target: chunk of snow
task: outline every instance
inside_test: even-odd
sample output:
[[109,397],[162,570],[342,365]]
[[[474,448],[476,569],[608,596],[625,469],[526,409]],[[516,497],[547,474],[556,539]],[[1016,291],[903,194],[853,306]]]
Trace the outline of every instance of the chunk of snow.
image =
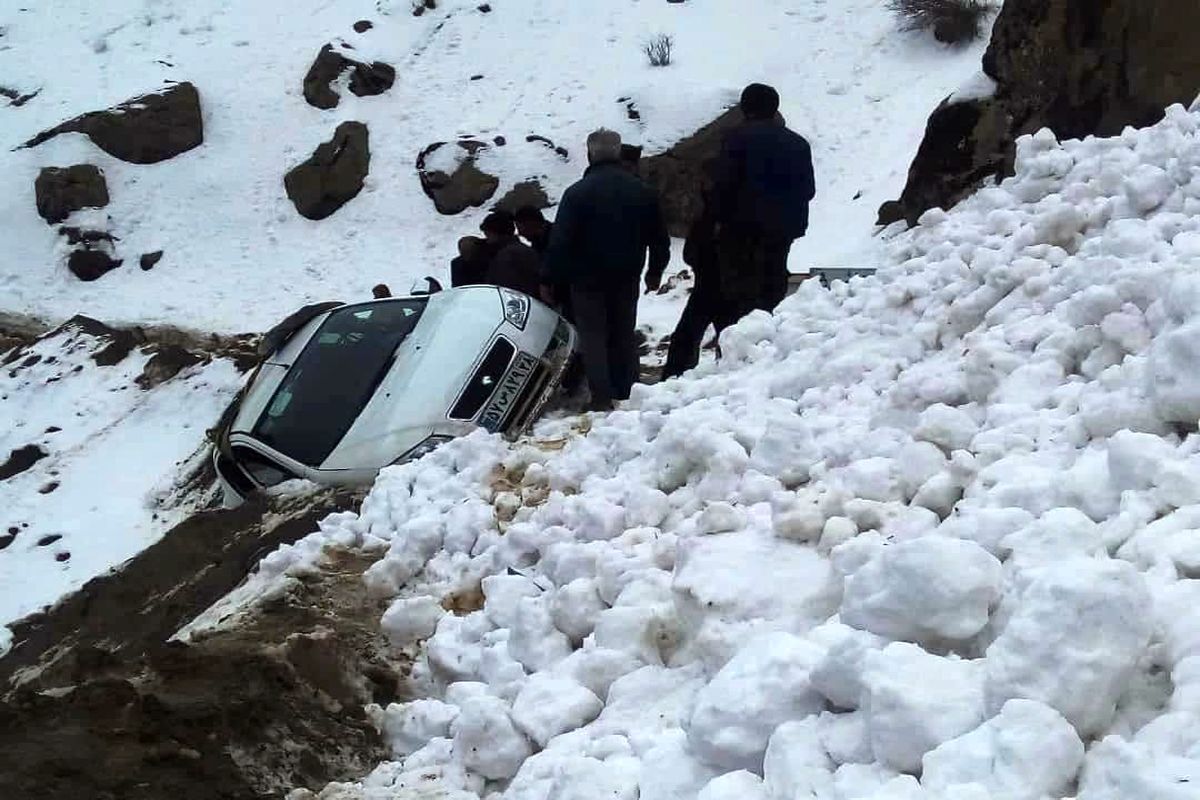
[[1102,732],[1114,716],[1115,705],[1150,638],[1153,623],[1151,599],[1142,576],[1128,563],[1119,561],[1077,558],[1050,564],[1042,569],[1020,597],[1018,606],[999,637],[989,646],[985,662],[988,706],[996,714],[1012,698],[1036,699],[1055,709],[1073,724],[1082,738]]
[[598,716],[603,707],[601,700],[590,690],[570,679],[549,675],[539,674],[531,677],[521,690],[513,704],[511,715],[513,721],[520,730],[541,747],[545,747],[553,737],[586,724]]
[[984,787],[994,800],[1037,800],[1049,796],[1057,797],[1067,794],[1083,761],[1084,745],[1070,724],[1055,710],[1037,701],[1014,699],[1005,703],[1000,713],[969,733],[944,743],[923,756],[922,786],[937,792],[949,793],[954,787],[973,784]]
[[974,542],[930,536],[886,547],[847,578],[840,616],[845,623],[889,638],[928,644],[966,640],[978,633],[987,624],[990,607],[999,599],[1002,571],[1000,562]]
[[912,644],[900,642],[866,655],[863,679],[864,687],[862,710],[866,717],[873,752],[878,761],[896,770],[915,774],[920,771],[922,757],[937,746],[975,728],[985,719],[983,673],[980,664],[933,655]]
[[821,654],[819,649],[804,640],[786,633],[773,633],[754,638],[699,692],[687,730],[691,749],[710,764],[736,769],[762,770],[762,760],[772,732],[782,723],[816,713],[823,705],[823,698],[811,687],[810,674]]

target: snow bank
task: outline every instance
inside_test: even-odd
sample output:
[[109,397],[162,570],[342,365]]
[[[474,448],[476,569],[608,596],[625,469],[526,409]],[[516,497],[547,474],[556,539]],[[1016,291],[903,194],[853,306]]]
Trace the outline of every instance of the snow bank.
[[[440,597],[486,579],[484,609],[441,619],[413,673],[423,693],[459,710],[445,748],[442,717],[429,726],[430,744],[391,769],[422,763],[489,783],[490,797],[548,800],[561,797],[749,797],[887,800],[1010,800],[1059,795],[1078,783],[1080,800],[1188,796],[1200,769],[1200,628],[1192,619],[1200,573],[1196,464],[1200,449],[1190,330],[1199,323],[1200,115],[1176,107],[1154,128],[1060,145],[1046,131],[1019,141],[1015,176],[946,212],[935,210],[890,243],[894,264],[826,291],[808,282],[772,316],[756,313],[723,336],[724,360],[673,382],[637,389],[632,400],[610,416],[546,422],[514,450],[482,434],[450,444],[418,463],[385,471],[358,518],[342,518],[338,528],[385,553],[365,577],[370,588],[390,597]],[[516,512],[502,495],[525,498]]]

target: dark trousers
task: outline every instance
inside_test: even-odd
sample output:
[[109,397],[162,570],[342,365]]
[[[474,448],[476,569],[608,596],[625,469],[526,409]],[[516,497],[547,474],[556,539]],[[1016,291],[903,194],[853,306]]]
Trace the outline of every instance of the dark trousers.
[[638,296],[638,277],[618,279],[605,286],[575,285],[571,287],[572,310],[580,339],[580,347],[593,404],[604,404],[628,398],[638,375],[638,360],[635,334]]
[[756,309],[772,311],[787,294],[788,273],[787,262],[792,240],[745,228],[721,228],[717,244],[717,292],[736,320]]
[[672,333],[663,370],[664,379],[678,376],[697,366],[704,337],[710,325],[714,326],[718,335],[723,329],[736,320],[723,305],[711,281],[705,282],[698,279],[690,295],[675,329]]

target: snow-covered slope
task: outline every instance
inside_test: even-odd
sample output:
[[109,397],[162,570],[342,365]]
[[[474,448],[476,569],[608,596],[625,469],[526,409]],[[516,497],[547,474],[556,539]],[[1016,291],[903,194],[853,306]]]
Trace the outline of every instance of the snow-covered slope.
[[[179,502],[180,484],[187,477],[188,457],[203,458],[204,435],[241,384],[242,377],[229,360],[218,359],[189,368],[163,384],[145,390],[137,384],[152,353],[134,350],[113,363],[98,364],[95,356],[111,346],[111,341],[79,327],[69,326],[23,349],[18,358],[0,368],[0,463],[22,449],[37,456],[32,465],[0,483],[0,626],[37,611],[144,549],[194,509],[194,503]],[[0,652],[4,651],[9,629],[0,627]]]
[[[429,697],[376,710],[396,757],[357,784],[329,787],[323,798],[753,798],[988,800],[1185,798],[1200,779],[1198,520],[1200,516],[1200,277],[1200,115],[1175,106],[1160,125],[1113,139],[1058,143],[1046,133],[1020,140],[1015,177],[891,240],[892,267],[829,292],[808,284],[772,317],[758,313],[724,335],[725,360],[680,380],[640,389],[627,407],[606,417],[544,423],[522,447],[479,434],[450,444],[418,463],[386,470],[358,513],[330,518],[320,532],[275,555],[213,618],[320,566],[322,546],[358,547],[380,559],[364,575],[367,590],[395,600],[382,621],[398,649],[418,653],[415,679]],[[482,578],[479,610],[461,601]]]
[[[813,141],[819,187],[810,236],[794,249],[795,266],[872,260],[871,227],[878,204],[898,193],[930,108],[976,71],[982,44],[955,50],[922,35],[899,33],[882,0],[760,0],[745,2],[565,2],[561,0],[494,0],[483,14],[477,0],[440,0],[437,9],[413,18],[408,0],[287,1],[63,0],[50,6],[9,4],[0,10],[0,84],[39,95],[20,107],[0,105],[0,218],[5,219],[5,246],[0,258],[0,309],[64,318],[79,311],[109,322],[164,322],[209,331],[263,330],[306,301],[364,298],[378,281],[404,291],[416,276],[444,274],[457,237],[475,232],[482,211],[442,218],[422,192],[414,165],[426,145],[467,135],[508,140],[480,165],[503,178],[499,193],[526,177],[540,176],[554,199],[582,172],[584,136],[599,125],[612,126],[653,154],[711,120],[749,80],[767,80],[782,89],[786,118]],[[201,92],[206,143],[163,164],[140,166],[111,159],[79,134],[64,135],[30,151],[12,148],[62,120],[154,90],[166,79],[192,81]],[[39,168],[93,162],[105,170],[112,200],[106,211],[126,265],[92,283],[81,283],[65,269],[66,242],[35,214],[33,184]],[[372,169],[362,194],[321,223],[300,218],[284,193],[282,176],[350,118],[369,124]],[[302,79],[322,44],[346,40],[364,60],[381,59],[397,67],[396,86],[381,96],[359,98],[343,90],[339,107],[325,112],[305,104]],[[641,53],[642,42],[660,31],[675,38],[675,64],[652,70]],[[524,138],[544,135],[571,152],[568,162]],[[164,249],[164,259],[148,273],[137,269],[137,255]],[[620,97],[634,100],[641,120],[629,120]],[[351,26],[361,18],[376,26],[360,35]]]

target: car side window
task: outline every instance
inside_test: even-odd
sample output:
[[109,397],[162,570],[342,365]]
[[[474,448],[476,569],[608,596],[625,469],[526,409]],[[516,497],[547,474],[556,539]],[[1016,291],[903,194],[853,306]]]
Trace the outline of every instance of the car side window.
[[284,467],[254,450],[243,446],[233,446],[232,451],[237,462],[258,484],[264,487],[270,487],[298,477]]

